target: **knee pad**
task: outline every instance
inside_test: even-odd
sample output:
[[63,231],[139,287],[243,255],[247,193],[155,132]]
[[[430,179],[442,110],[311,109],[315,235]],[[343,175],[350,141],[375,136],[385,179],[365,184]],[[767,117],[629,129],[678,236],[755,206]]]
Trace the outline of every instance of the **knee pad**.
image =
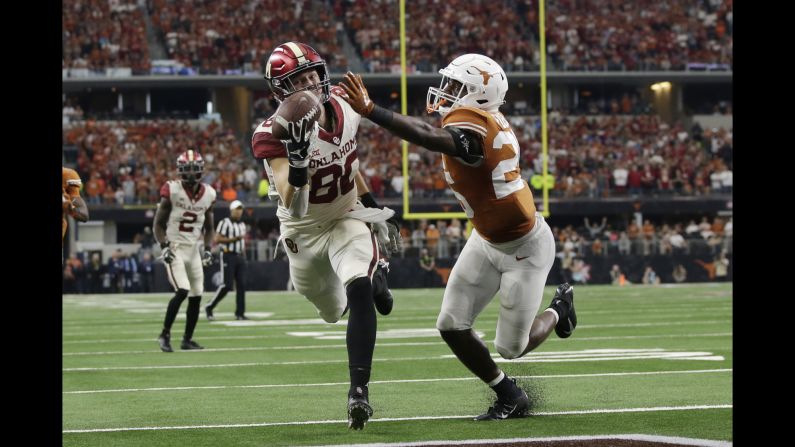
[[333,312],[325,312],[319,311],[318,313],[323,320],[328,323],[336,323],[341,317],[344,310],[348,308],[343,308],[337,309]]
[[471,325],[465,324],[456,320],[455,316],[447,312],[441,311],[437,319],[436,328],[440,331],[451,331],[466,330],[471,329]]
[[526,342],[524,347],[519,344],[521,343],[513,343],[512,346],[507,346],[509,347],[498,345],[495,340],[495,348],[502,358],[507,359],[515,359],[520,357],[526,346]]

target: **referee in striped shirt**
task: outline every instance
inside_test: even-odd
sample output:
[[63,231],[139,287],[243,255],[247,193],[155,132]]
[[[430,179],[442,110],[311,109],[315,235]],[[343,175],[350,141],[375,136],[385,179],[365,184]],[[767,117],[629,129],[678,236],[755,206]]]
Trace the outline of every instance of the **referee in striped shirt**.
[[237,320],[249,320],[245,315],[245,268],[246,264],[245,253],[245,240],[246,226],[241,220],[244,205],[238,199],[230,203],[230,216],[220,221],[216,231],[215,242],[220,245],[220,265],[223,283],[219,287],[212,301],[204,307],[208,321],[216,320],[212,311],[233,287],[233,282],[236,283],[236,306],[235,315]]

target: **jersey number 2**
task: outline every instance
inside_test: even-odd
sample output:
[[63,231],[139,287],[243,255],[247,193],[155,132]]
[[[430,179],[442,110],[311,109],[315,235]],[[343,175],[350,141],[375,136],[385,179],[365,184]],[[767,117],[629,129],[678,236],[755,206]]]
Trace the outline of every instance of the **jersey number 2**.
[[180,219],[179,231],[184,232],[192,232],[194,228],[189,225],[185,224],[192,224],[196,222],[198,217],[195,213],[187,211],[183,215],[183,219]]

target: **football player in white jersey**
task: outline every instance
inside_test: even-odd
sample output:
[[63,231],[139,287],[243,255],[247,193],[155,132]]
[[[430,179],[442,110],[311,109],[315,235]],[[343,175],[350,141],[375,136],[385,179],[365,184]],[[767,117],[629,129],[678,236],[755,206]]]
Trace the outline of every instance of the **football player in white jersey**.
[[[199,317],[201,297],[203,292],[204,276],[202,267],[212,263],[212,256],[209,250],[214,236],[214,225],[213,208],[216,198],[216,191],[209,185],[200,182],[204,167],[204,161],[199,153],[189,149],[177,158],[177,170],[182,180],[168,180],[160,190],[161,199],[154,220],[154,235],[160,245],[169,280],[176,292],[168,305],[163,329],[158,339],[162,352],[173,352],[170,342],[170,330],[183,301],[188,297],[187,319],[184,336],[181,345],[183,350],[204,348],[191,339]],[[203,234],[203,241],[199,238]]]
[[443,75],[440,88],[430,87],[427,98],[428,112],[442,114],[442,126],[438,128],[419,119],[398,114],[378,106],[371,100],[360,76],[347,73],[341,85],[346,94],[341,97],[363,116],[405,140],[442,154],[444,175],[452,191],[463,207],[474,228],[449,277],[437,322],[441,336],[462,363],[496,392],[496,403],[475,420],[496,420],[528,416],[531,403],[526,393],[496,365],[485,345],[472,329],[474,320],[499,291],[500,308],[494,343],[496,350],[505,359],[520,358],[540,345],[553,330],[562,338],[570,337],[577,324],[572,287],[565,283],[558,288],[549,307],[538,315],[548,274],[555,260],[555,241],[549,226],[535,207],[531,190],[519,173],[520,148],[511,126],[500,112],[508,87],[505,71],[493,60],[481,54],[463,54],[439,71]]
[[368,390],[376,332],[375,306],[381,314],[388,314],[392,307],[392,298],[386,286],[385,272],[378,268],[380,259],[379,242],[391,251],[400,249],[397,223],[388,223],[395,213],[391,210],[378,208],[359,172],[356,134],[361,117],[347,103],[339,98],[340,88],[331,88],[325,61],[314,49],[303,43],[289,42],[276,47],[267,62],[265,79],[279,102],[297,92],[307,90],[319,96],[322,106],[319,120],[311,126],[306,120],[288,124],[289,140],[281,141],[272,134],[273,117],[260,124],[252,136],[252,150],[255,158],[262,161],[275,190],[270,191],[279,201],[277,215],[281,223],[281,234],[289,261],[291,279],[297,291],[313,303],[321,317],[329,323],[336,322],[349,310],[346,341],[348,350],[350,381],[348,400],[349,429],[362,429],[372,414]]

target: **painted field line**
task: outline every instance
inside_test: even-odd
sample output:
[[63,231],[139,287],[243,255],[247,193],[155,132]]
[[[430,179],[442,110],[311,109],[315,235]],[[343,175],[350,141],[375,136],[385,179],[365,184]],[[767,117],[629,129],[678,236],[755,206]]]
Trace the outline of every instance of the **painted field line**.
[[[62,433],[85,433],[108,432],[137,431],[162,430],[210,429],[223,428],[236,428],[282,426],[327,424],[347,424],[348,420],[319,420],[317,421],[300,421],[239,424],[197,425],[179,426],[159,426],[112,428],[80,429],[63,430]],[[554,416],[600,414],[629,413],[669,411],[688,411],[695,410],[728,409],[732,408],[731,404],[722,405],[705,405],[671,406],[632,408],[602,409],[544,412],[537,412],[532,416]],[[382,418],[370,419],[369,423],[425,420],[470,419],[474,415],[449,415],[447,416],[428,416],[393,418]]]
[[[720,361],[724,360],[724,356],[716,356],[707,351],[675,351],[658,348],[649,348],[645,349],[591,349],[581,350],[532,352],[521,358],[510,360],[502,359],[499,354],[491,353],[496,362],[524,363],[529,362],[537,363],[546,362],[571,362],[617,360],[631,360],[642,359],[699,360]],[[273,362],[257,362],[235,363],[178,365],[139,365],[99,367],[77,367],[63,368],[62,372],[80,372],[103,371],[176,369],[245,367],[258,366],[301,365],[334,364],[348,362],[343,359],[325,359],[321,360],[304,360]],[[385,358],[373,358],[374,362],[453,360],[457,356],[450,354],[432,356]]]
[[[276,388],[303,387],[347,386],[350,382],[331,382],[326,383],[286,384],[238,385],[195,386],[187,387],[169,387],[137,388],[94,390],[64,391],[63,394],[87,394],[133,392],[166,391],[178,391],[220,389]],[[662,371],[628,372],[573,374],[529,375],[512,377],[523,379],[546,379],[569,378],[604,377],[637,376],[652,375],[687,374],[718,373],[732,372],[732,368],[725,369],[682,370]],[[370,381],[369,384],[389,384],[412,383],[439,382],[464,381],[480,380],[476,377],[412,379]]]
[[[702,325],[731,323],[732,319],[724,319],[720,320],[702,320],[667,322],[626,323],[586,325],[578,326],[578,329],[609,328],[636,327],[682,326],[683,325],[691,326],[695,324]],[[63,341],[63,344],[96,343],[104,342],[105,343],[135,341],[152,341],[151,337],[146,339],[92,340],[71,340]],[[154,332],[147,329],[147,331],[124,331],[120,332],[110,331],[105,331],[97,333],[79,333],[61,334],[64,336],[73,336],[96,335],[109,333],[124,334],[150,334]],[[340,322],[332,324],[328,323],[319,324],[316,326],[330,326],[345,327],[348,320],[341,320]],[[218,329],[220,331],[230,331],[240,329],[241,327]],[[253,325],[252,328],[262,328]],[[257,336],[248,336],[252,338]],[[492,321],[488,321],[489,325]],[[279,327],[287,327],[288,325]],[[493,322],[496,323],[496,318]],[[154,331],[156,335],[157,330]]]
[[[545,343],[553,341],[557,342],[564,341],[569,343],[573,341],[593,341],[616,340],[646,339],[677,338],[720,337],[732,336],[732,332],[722,332],[720,333],[690,334],[671,334],[657,335],[623,336],[583,337],[577,337],[565,339],[555,338],[546,339]],[[280,350],[346,348],[346,344],[329,344],[325,345],[272,346],[252,347],[224,348],[207,348],[200,350],[177,351],[174,353],[192,354],[212,352],[257,351]],[[153,354],[161,352],[156,348],[148,350],[122,351],[100,351],[68,352],[61,354],[65,356],[115,355],[136,354]],[[442,341],[437,342],[376,343],[376,347],[421,346],[447,345]],[[202,337],[203,340],[212,338]],[[151,342],[148,338],[144,341]]]
[[509,444],[535,442],[535,443],[577,441],[610,440],[642,441],[655,443],[705,447],[732,447],[732,442],[691,438],[636,434],[616,434],[614,435],[591,435],[543,437],[489,439],[445,440],[387,443],[348,444],[342,445],[328,445],[306,446],[307,447],[406,447],[439,446],[478,445],[484,444],[489,445]]

